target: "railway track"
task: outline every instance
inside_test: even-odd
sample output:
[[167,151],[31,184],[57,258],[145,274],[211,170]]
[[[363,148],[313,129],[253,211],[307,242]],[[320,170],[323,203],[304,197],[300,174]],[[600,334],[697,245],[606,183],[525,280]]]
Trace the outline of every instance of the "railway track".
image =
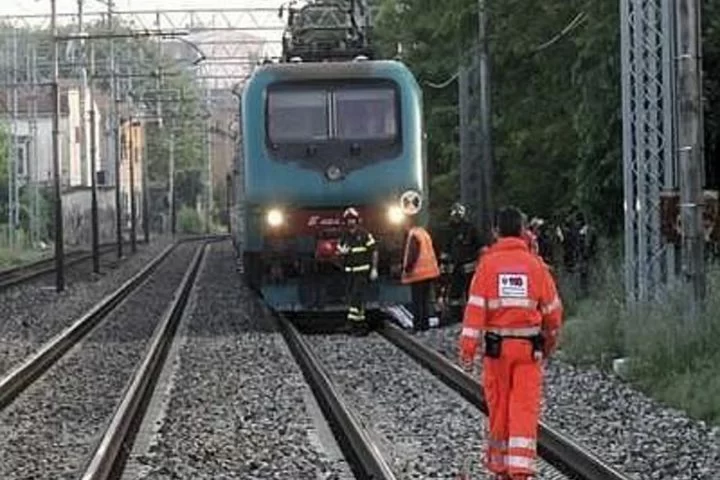
[[[41,276],[49,274],[55,271],[55,259],[52,257],[28,264],[15,267],[10,269],[0,270],[0,291],[4,290],[17,285],[28,282]],[[92,253],[85,250],[78,250],[69,252],[65,254],[65,266],[69,267],[92,259]],[[113,252],[116,247],[116,243],[101,245],[99,251],[101,256]]]
[[[0,291],[5,290],[11,287],[25,283],[41,276],[55,272],[55,261],[54,257],[50,257],[28,264],[15,267],[8,269],[0,270]],[[78,250],[65,253],[65,266],[69,267],[92,259],[92,253],[85,250]],[[179,239],[177,243],[182,243],[205,240],[208,241],[221,241],[227,238],[227,234],[220,234],[218,235],[197,235],[187,236]],[[101,256],[114,252],[117,247],[116,242],[100,245],[99,251]],[[145,242],[139,240],[137,244],[142,244]],[[126,241],[125,246],[130,244]]]
[[[388,445],[379,445],[376,439],[381,436],[362,421],[362,416],[342,395],[331,371],[332,365],[324,366],[316,353],[323,350],[320,344],[314,344],[283,316],[277,316],[285,338],[325,413],[354,472],[358,478],[392,479],[402,478],[391,458],[384,456],[388,449]],[[538,452],[540,456],[548,465],[540,467],[541,473],[540,478],[590,480],[628,480],[627,476],[617,471],[561,433],[541,423]],[[395,326],[385,322],[378,332],[390,344],[400,349],[420,365],[429,371],[443,384],[456,392],[475,407],[486,414],[487,408],[476,379],[467,374],[447,359]],[[358,380],[343,380],[354,386]],[[480,451],[467,453],[480,457]],[[336,347],[331,347],[325,351],[342,350]],[[428,426],[436,419],[427,418]],[[345,391],[352,392],[352,386]]]
[[[216,238],[189,239],[170,245],[140,272],[103,300],[69,327],[44,345],[40,350],[8,373],[0,382],[0,413],[4,431],[15,438],[0,440],[0,450],[4,450],[4,465],[0,467],[0,476],[33,474],[48,478],[62,478],[70,472],[76,479],[85,458],[84,478],[109,478],[123,451],[121,446],[144,405],[143,397],[152,387],[154,377],[170,342],[195,278],[207,244]],[[84,412],[61,422],[55,418],[57,414],[79,409]],[[200,247],[186,243],[200,240]],[[97,435],[104,423],[105,434]],[[47,444],[49,438],[54,438],[53,444]],[[78,430],[73,434],[65,433],[74,429]],[[54,399],[49,405],[45,398]],[[99,436],[102,441],[93,444]]]

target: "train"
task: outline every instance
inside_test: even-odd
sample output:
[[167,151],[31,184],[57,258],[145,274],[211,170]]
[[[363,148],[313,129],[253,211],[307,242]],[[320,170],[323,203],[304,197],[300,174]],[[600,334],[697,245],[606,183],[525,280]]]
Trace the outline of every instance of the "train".
[[425,127],[423,117],[422,91],[412,72],[400,61],[368,58],[366,49],[355,56],[337,61],[307,61],[293,56],[280,63],[269,62],[258,66],[244,85],[240,102],[241,142],[234,168],[232,222],[233,238],[247,283],[262,294],[264,301],[278,311],[330,311],[346,309],[345,280],[333,247],[344,226],[341,213],[349,206],[360,212],[363,226],[376,237],[379,247],[378,280],[370,284],[367,300],[369,309],[411,303],[409,288],[400,282],[405,237],[409,227],[428,223],[428,189]]

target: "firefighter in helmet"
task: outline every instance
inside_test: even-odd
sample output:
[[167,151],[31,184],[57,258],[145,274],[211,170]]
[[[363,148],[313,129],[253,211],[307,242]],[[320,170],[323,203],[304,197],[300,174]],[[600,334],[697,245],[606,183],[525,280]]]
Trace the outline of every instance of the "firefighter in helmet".
[[450,275],[450,286],[448,298],[451,305],[464,305],[466,296],[474,271],[479,252],[482,246],[478,232],[471,222],[467,218],[467,208],[457,201],[450,209],[450,223],[449,236],[443,250],[443,256],[447,263],[447,270]]
[[368,281],[373,281],[377,279],[378,251],[376,241],[372,234],[359,225],[361,217],[355,208],[349,207],[343,212],[343,219],[347,227],[338,242],[338,251],[343,260],[342,265],[347,278],[348,313],[347,317],[351,333],[358,335],[366,335],[369,331],[369,325],[365,316],[365,298],[368,285]]

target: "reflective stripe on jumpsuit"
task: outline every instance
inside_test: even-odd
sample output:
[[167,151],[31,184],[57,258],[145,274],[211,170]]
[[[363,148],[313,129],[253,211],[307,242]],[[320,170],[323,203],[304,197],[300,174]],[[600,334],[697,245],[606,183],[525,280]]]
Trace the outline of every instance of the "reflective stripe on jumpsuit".
[[484,354],[482,382],[489,409],[489,433],[485,460],[489,470],[496,474],[506,474],[514,478],[525,478],[536,473],[537,434],[543,374],[542,361],[534,352],[531,338],[541,333],[545,341],[544,353],[545,357],[554,350],[562,315],[562,306],[553,280],[541,259],[531,253],[524,239],[509,237],[502,238],[483,255],[472,281],[460,341],[461,358],[464,363],[472,361],[482,336],[491,333],[502,337],[499,358],[490,358]]

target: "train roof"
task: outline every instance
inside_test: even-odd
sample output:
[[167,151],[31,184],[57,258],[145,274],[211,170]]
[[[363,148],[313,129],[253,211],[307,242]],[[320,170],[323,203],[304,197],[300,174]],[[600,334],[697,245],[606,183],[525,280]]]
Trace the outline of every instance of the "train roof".
[[255,78],[272,77],[275,81],[336,79],[366,77],[388,77],[393,78],[412,77],[412,73],[403,63],[393,60],[363,60],[359,61],[339,62],[278,63],[261,65],[254,71],[250,81]]

